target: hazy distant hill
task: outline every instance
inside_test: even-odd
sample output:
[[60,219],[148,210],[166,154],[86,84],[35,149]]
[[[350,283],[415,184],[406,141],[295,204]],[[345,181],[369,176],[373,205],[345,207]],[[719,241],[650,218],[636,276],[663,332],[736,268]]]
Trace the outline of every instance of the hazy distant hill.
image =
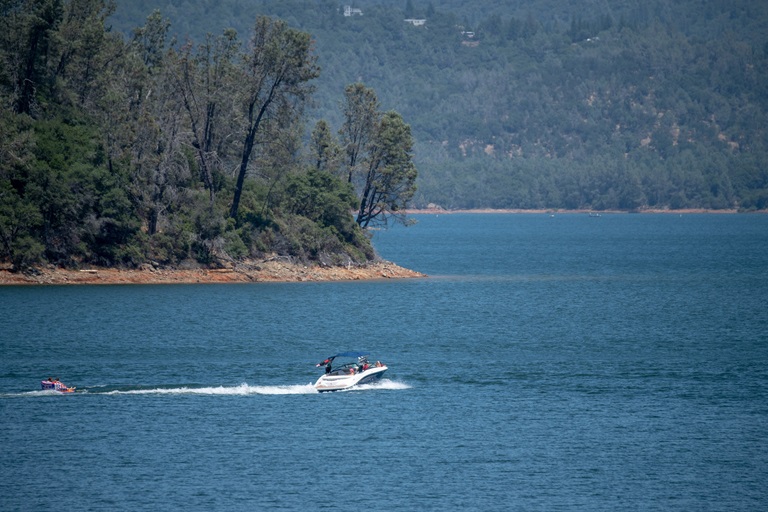
[[[768,207],[768,4],[743,0],[725,2],[629,0],[443,1],[438,2],[361,0],[348,3],[363,14],[344,15],[344,4],[325,0],[244,0],[157,1],[119,1],[113,29],[128,32],[157,7],[171,20],[173,33],[199,41],[206,32],[219,33],[227,26],[246,34],[257,14],[276,16],[313,35],[322,72],[317,84],[315,119],[324,118],[337,128],[341,122],[338,107],[345,84],[360,80],[377,91],[384,108],[397,110],[412,125],[420,174],[418,200],[421,205],[432,202],[449,207],[640,209],[645,207],[764,208]],[[426,20],[418,27],[405,19]]]

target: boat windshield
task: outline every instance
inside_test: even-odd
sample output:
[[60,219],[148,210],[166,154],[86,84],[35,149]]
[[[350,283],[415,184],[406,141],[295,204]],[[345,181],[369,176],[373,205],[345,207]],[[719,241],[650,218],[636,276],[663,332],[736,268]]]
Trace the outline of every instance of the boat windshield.
[[337,375],[352,374],[353,369],[355,374],[371,367],[366,353],[358,352],[352,353],[343,353],[330,357],[322,364],[317,365],[332,369],[326,373],[333,375]]
[[329,373],[333,375],[338,375],[349,374],[353,368],[356,374],[361,368],[357,362],[351,361],[350,361],[332,365],[332,371]]

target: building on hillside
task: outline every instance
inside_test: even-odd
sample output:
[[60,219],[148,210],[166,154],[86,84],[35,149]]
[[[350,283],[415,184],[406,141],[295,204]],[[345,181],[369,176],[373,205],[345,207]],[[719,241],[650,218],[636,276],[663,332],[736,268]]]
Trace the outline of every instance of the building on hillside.
[[462,38],[461,45],[469,47],[475,47],[479,46],[479,41],[475,40],[475,33],[472,31],[466,31],[462,30],[461,33]]
[[357,15],[362,16],[363,14],[362,10],[358,8],[354,8],[348,5],[345,5],[344,10],[344,15],[345,17],[349,17],[355,15]]
[[421,26],[425,24],[427,20],[425,19],[416,19],[410,18],[412,19],[405,19],[404,21],[411,24],[415,26]]

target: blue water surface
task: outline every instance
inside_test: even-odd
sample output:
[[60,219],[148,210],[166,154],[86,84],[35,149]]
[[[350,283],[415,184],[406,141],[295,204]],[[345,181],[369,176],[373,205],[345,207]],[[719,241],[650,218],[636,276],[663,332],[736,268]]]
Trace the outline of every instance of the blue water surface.
[[[346,508],[376,510],[756,510],[768,507],[768,215],[475,215],[416,215],[417,225],[375,232],[374,243],[382,257],[431,276],[425,279],[337,283],[0,287],[0,510],[320,510]],[[317,394],[311,385],[320,373],[313,363],[342,350],[367,350],[390,366],[382,383],[351,392]],[[39,380],[55,375],[79,390],[71,396],[39,391]]]

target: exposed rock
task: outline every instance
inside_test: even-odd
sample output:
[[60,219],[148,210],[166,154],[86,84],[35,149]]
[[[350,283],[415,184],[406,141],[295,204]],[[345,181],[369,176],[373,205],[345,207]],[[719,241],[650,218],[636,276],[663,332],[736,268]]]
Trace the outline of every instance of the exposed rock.
[[35,269],[31,272],[13,273],[7,268],[0,268],[0,285],[119,284],[172,284],[195,283],[282,282],[317,281],[340,281],[427,277],[424,274],[400,267],[390,262],[382,261],[365,265],[333,266],[322,265],[310,266],[300,265],[277,259],[263,261],[252,261],[239,263],[233,268],[217,269],[187,268],[165,269],[149,265],[137,270],[110,268],[92,268],[85,271],[57,268],[50,266]]

